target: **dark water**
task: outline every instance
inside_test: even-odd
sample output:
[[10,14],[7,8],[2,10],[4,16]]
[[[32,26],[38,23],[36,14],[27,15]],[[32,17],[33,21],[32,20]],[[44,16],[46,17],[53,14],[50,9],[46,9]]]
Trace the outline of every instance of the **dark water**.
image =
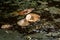
[[[4,24],[10,24],[14,26],[11,30],[6,30],[9,32],[7,33],[5,29],[2,29],[0,28],[0,36],[0,40],[60,40],[60,1],[48,0],[0,0],[0,27],[3,25]],[[15,23],[19,20],[25,18],[25,16],[22,17],[22,16],[12,16],[12,14],[11,13],[15,11],[20,10],[26,9],[27,8],[34,8],[36,9],[32,12],[39,14],[41,16],[40,20],[41,19],[39,22],[33,23],[30,25],[25,29],[22,29]],[[38,25],[40,27],[41,25],[41,28],[36,30],[36,27],[35,29],[36,25]],[[45,4],[46,1],[47,4]],[[18,20],[19,17],[21,18],[19,19]],[[34,28],[35,30],[33,30]],[[30,33],[28,33],[29,31]],[[46,8],[47,8],[47,9],[46,10]],[[44,11],[44,9],[45,9],[45,10]],[[32,32],[30,32],[30,31],[31,31]]]

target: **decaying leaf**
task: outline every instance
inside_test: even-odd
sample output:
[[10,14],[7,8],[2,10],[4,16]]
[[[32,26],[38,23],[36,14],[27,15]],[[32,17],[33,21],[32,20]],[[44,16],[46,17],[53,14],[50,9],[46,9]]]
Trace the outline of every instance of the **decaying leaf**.
[[31,13],[27,15],[26,18],[27,21],[32,22],[40,21],[40,16],[37,14]]
[[20,20],[17,22],[18,25],[24,27],[24,26],[28,26],[30,23],[24,19]]
[[26,9],[18,12],[20,16],[21,15],[25,15],[33,11],[35,9],[33,8],[29,8],[31,9]]
[[9,24],[4,24],[6,25],[2,25],[1,28],[4,29],[9,29],[13,26]]

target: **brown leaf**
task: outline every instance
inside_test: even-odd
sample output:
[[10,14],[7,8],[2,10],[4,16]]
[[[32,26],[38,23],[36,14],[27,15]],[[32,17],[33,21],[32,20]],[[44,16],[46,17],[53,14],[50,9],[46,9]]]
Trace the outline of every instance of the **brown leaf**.
[[40,15],[33,13],[31,13],[27,15],[26,18],[27,21],[32,22],[40,21]]
[[35,9],[33,8],[29,8],[31,9],[26,9],[18,12],[20,16],[21,15],[25,15],[33,11]]
[[30,23],[24,19],[20,20],[17,22],[18,25],[23,27],[24,29],[24,26],[28,26]]

